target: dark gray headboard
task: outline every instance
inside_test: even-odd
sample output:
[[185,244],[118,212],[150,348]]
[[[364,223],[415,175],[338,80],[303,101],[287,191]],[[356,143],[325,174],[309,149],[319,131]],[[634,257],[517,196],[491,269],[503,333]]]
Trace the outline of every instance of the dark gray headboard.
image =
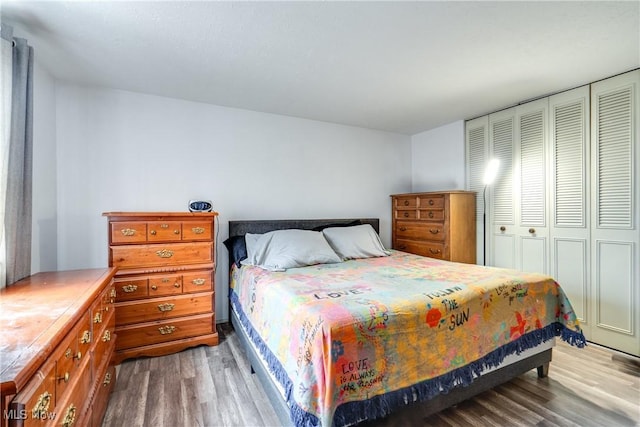
[[359,220],[364,224],[371,224],[375,231],[379,233],[379,218],[353,218],[351,219],[302,219],[280,220],[256,220],[234,221],[229,221],[229,236],[240,236],[249,233],[254,233],[258,234],[265,233],[270,231],[286,229],[310,229],[321,226],[332,224],[347,224]]

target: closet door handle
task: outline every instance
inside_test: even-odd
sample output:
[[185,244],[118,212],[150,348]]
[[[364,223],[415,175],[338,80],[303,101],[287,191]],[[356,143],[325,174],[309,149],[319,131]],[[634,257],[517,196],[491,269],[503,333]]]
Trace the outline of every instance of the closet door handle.
[[531,228],[527,231],[531,234],[533,234],[537,231],[533,228]]
[[500,229],[501,233],[502,232],[506,231],[506,227],[505,226],[501,226]]

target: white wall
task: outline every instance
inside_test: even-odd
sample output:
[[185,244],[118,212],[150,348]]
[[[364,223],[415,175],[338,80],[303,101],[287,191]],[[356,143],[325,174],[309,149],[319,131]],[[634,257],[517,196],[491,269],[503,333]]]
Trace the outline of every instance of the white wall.
[[57,240],[56,181],[55,98],[55,79],[38,63],[37,55],[34,55],[34,88],[33,111],[34,116],[33,129],[33,190],[31,270],[32,274],[43,271],[57,270]]
[[464,131],[464,120],[456,122],[411,136],[412,192],[450,190],[458,190],[465,189],[465,154]]
[[56,104],[58,251],[58,269],[102,267],[107,266],[107,226],[102,211],[185,211],[189,199],[201,198],[213,200],[214,209],[220,213],[218,268],[216,275],[216,309],[219,321],[227,319],[227,251],[221,243],[227,236],[229,219],[317,218],[340,217],[380,217],[382,242],[390,246],[390,194],[411,191],[411,140],[409,136],[307,120],[121,91],[83,87],[57,82]]

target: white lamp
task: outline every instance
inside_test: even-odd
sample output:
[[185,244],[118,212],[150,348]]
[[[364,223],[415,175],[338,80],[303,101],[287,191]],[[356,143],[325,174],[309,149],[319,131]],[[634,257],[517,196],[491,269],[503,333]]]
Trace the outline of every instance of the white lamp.
[[497,175],[499,167],[499,159],[494,158],[490,160],[485,169],[483,180],[484,187],[483,192],[483,264],[486,265],[486,260],[487,256],[486,251],[486,193],[487,186],[491,185],[494,181]]

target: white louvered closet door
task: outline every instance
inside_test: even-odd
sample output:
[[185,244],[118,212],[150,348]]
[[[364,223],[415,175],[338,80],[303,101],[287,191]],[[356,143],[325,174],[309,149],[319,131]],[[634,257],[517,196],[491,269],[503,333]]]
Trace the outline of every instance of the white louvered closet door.
[[592,340],[635,355],[640,355],[640,257],[639,253],[640,237],[640,215],[638,207],[640,196],[640,180],[638,172],[640,165],[640,129],[640,105],[638,101],[640,81],[640,70],[622,75],[593,84],[591,89],[592,151],[591,205],[594,216],[591,227],[592,249],[592,315],[594,324],[591,329]]
[[517,268],[523,271],[545,273],[549,272],[548,260],[549,230],[547,215],[548,193],[547,170],[548,97],[540,100],[527,103],[517,108],[517,122],[516,167],[514,173],[517,191],[516,220],[516,242]]
[[509,268],[516,268],[516,237],[514,233],[515,217],[513,169],[514,169],[514,149],[516,134],[516,124],[515,109],[511,108],[489,115],[489,158],[497,158],[500,162],[498,173],[494,182],[490,189],[491,201],[490,225],[488,234],[487,251],[487,265]]
[[500,159],[500,169],[496,181],[492,187],[492,205],[491,225],[493,242],[490,253],[490,264],[498,267],[513,268],[524,271],[548,273],[548,242],[549,230],[547,216],[547,178],[546,173],[548,161],[546,145],[548,128],[547,123],[548,97],[494,114],[490,115],[490,156]]
[[[488,116],[485,116],[466,122],[466,154],[467,176],[466,188],[470,191],[476,192],[476,238],[477,246],[476,251],[478,263],[483,264],[485,259],[484,231],[483,222],[486,216],[486,223],[487,231],[489,226],[488,222],[490,205],[484,202],[483,194],[484,190],[483,180],[484,170],[488,157]],[[490,194],[486,194],[487,202]]]
[[590,220],[589,197],[590,131],[589,124],[590,102],[590,89],[588,85],[549,97],[551,161],[550,166],[551,191],[550,204],[551,209],[550,228],[551,275],[560,283],[567,294],[582,324],[586,337],[590,337],[591,320],[589,315],[590,275]]

